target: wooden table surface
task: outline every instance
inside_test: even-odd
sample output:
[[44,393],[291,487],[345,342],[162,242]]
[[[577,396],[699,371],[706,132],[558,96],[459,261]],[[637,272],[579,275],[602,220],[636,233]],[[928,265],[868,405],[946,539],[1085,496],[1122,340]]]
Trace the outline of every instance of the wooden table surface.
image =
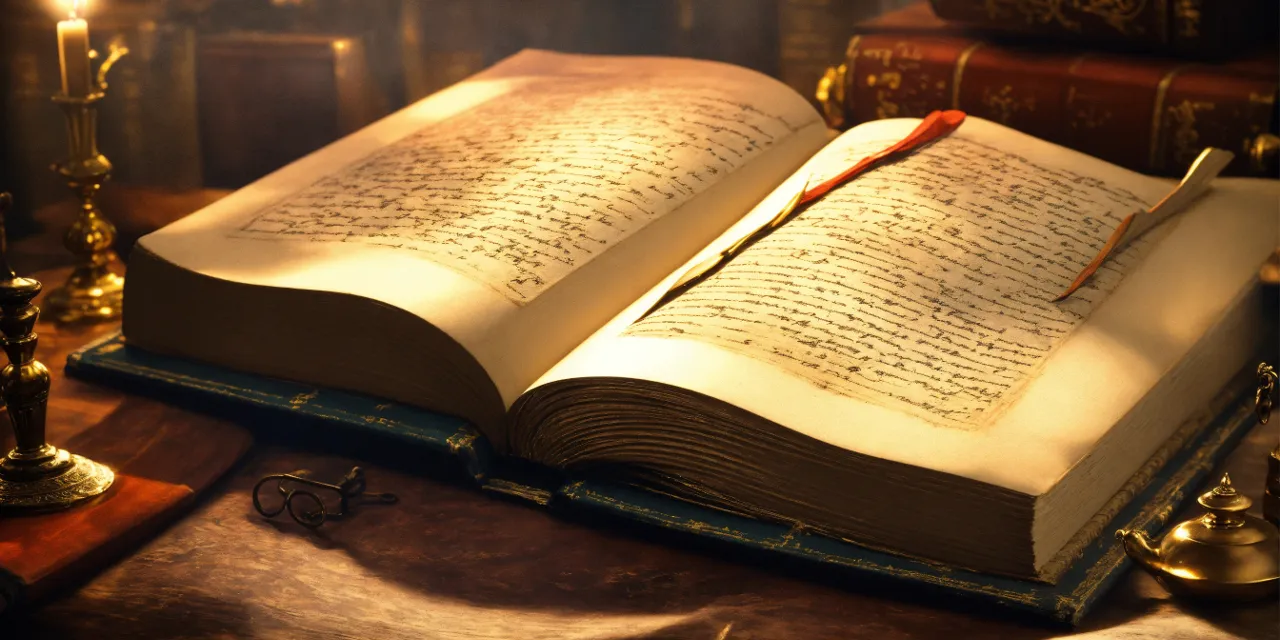
[[[947,603],[926,603],[884,594],[876,584],[823,585],[725,558],[645,540],[642,535],[572,523],[522,505],[335,452],[309,450],[302,444],[259,444],[190,514],[107,570],[0,629],[0,638],[374,638],[378,639],[573,638],[817,639],[822,638],[1047,638],[1071,635],[1067,631],[969,613]],[[1081,638],[1280,638],[1280,602],[1243,606],[1195,606],[1175,601],[1144,573],[1130,572],[1073,636]],[[335,479],[356,463],[366,468],[370,491],[393,490],[401,499],[396,506],[366,506],[353,517],[310,532],[285,519],[267,521],[252,510],[250,488],[264,474],[305,468]],[[66,352],[114,327],[59,328],[42,324],[40,357],[56,372],[50,411],[50,439],[59,444],[120,407],[146,414],[186,415],[181,409],[62,377]],[[1280,436],[1280,420],[1254,430],[1225,463],[1236,485],[1256,500],[1264,483],[1266,452]],[[48,238],[33,238],[17,246],[19,268],[51,255],[32,248],[49,244]],[[59,274],[41,273],[51,285]]]

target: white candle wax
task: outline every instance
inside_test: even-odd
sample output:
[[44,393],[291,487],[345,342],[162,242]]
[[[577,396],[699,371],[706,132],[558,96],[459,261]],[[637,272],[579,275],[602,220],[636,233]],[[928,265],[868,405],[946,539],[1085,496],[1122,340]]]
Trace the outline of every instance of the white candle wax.
[[86,21],[77,17],[58,22],[57,30],[61,68],[62,90],[67,96],[80,97],[88,95],[93,87],[90,67],[88,29]]

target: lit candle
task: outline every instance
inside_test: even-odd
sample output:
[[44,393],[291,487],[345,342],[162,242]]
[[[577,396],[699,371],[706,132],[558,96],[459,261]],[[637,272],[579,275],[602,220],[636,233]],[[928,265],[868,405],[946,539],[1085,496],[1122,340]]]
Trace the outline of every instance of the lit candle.
[[58,23],[57,28],[61,70],[62,88],[64,94],[75,97],[82,97],[89,94],[93,85],[90,67],[88,29],[86,21],[77,15],[82,0],[73,0],[69,18]]

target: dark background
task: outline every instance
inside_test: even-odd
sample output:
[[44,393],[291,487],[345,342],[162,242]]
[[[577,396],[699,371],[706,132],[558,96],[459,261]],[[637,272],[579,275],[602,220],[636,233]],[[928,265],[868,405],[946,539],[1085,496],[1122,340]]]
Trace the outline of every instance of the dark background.
[[[113,183],[181,190],[202,187],[237,188],[302,155],[526,47],[588,53],[676,55],[721,60],[753,68],[782,79],[808,97],[826,65],[839,62],[853,22],[904,5],[907,0],[88,0],[86,11],[93,46],[101,52],[116,38],[131,49],[111,73],[107,98],[100,104],[99,148],[114,163]],[[33,230],[32,211],[70,196],[49,165],[65,154],[65,126],[61,111],[49,99],[60,87],[55,25],[69,0],[0,0],[0,89],[0,190],[13,191],[17,202],[9,224],[16,236]]]

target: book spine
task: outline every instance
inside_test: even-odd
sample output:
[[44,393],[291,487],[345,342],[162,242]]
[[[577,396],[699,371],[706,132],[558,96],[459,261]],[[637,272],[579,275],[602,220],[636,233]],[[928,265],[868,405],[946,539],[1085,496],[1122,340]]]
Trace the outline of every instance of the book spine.
[[830,62],[841,56],[848,34],[847,25],[867,16],[863,14],[871,9],[864,4],[847,0],[780,0],[778,4],[779,70],[778,78],[792,88],[804,93],[816,84]]
[[1074,43],[1085,42],[1161,51],[1196,57],[1214,58],[1236,52],[1265,36],[1263,28],[1275,22],[1266,20],[1274,9],[1275,0],[1123,0],[1119,2],[1100,0],[929,0],[937,16],[969,26],[1011,33],[1069,39]]
[[1274,70],[1268,73],[1242,68],[1226,72],[1221,68],[1138,58],[1021,50],[965,38],[917,35],[866,34],[852,38],[846,53],[844,103],[847,123],[894,117],[921,117],[936,109],[957,109],[1146,174],[1181,176],[1204,147],[1220,147],[1238,155],[1227,171],[1231,175],[1273,176],[1276,156],[1275,109],[1280,80]]

